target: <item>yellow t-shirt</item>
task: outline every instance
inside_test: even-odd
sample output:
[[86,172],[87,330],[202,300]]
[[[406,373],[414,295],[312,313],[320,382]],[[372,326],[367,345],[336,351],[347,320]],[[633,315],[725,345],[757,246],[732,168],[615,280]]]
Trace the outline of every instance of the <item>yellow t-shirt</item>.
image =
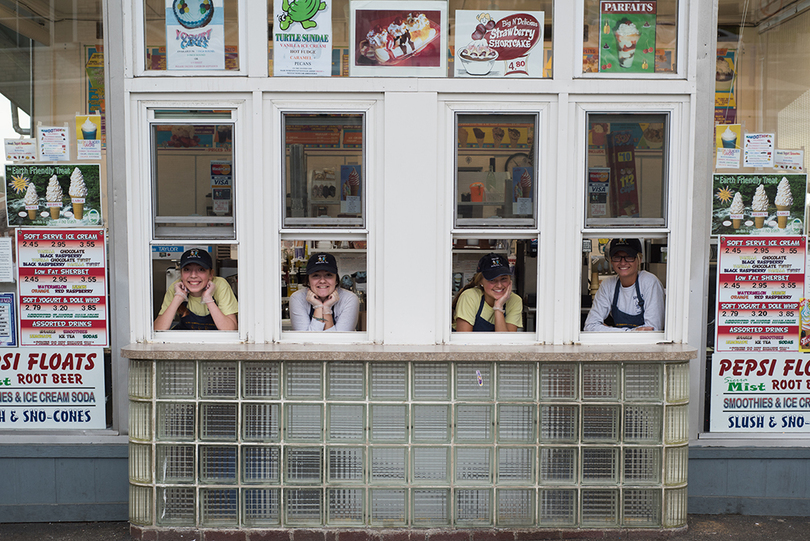
[[[456,310],[453,322],[455,328],[455,319],[460,318],[466,321],[471,325],[475,325],[475,320],[483,295],[483,290],[478,287],[473,287],[463,292],[459,298],[456,306]],[[507,301],[504,307],[505,314],[505,321],[522,329],[522,312],[523,306],[521,297],[514,292]],[[482,319],[494,324],[494,310],[485,301],[481,314]]]
[[[216,287],[214,293],[214,300],[224,315],[228,315],[238,313],[238,301],[234,295],[229,283],[222,277],[214,277],[213,281]],[[202,296],[196,297],[189,295],[187,305],[190,311],[199,316],[206,316],[210,313],[206,305],[202,301]],[[159,314],[163,314],[170,304],[174,296],[174,286],[181,280],[177,280],[170,285],[165,294]]]

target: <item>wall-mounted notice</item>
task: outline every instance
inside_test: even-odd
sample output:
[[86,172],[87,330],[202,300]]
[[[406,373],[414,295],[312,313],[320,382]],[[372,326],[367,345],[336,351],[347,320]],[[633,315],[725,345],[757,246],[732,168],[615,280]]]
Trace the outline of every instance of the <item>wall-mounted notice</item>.
[[0,347],[15,347],[19,344],[17,342],[16,307],[15,293],[0,293]]
[[743,164],[744,167],[773,167],[774,161],[775,134],[771,133],[744,133]]
[[225,70],[224,23],[224,6],[222,0],[166,0],[165,5],[167,69],[172,70]]
[[54,127],[38,126],[37,133],[37,143],[39,150],[40,160],[44,162],[53,161],[70,161],[69,147],[68,140],[69,142],[68,129],[65,127]]
[[103,230],[82,230],[18,229],[17,234],[18,289],[20,303],[20,341],[22,346],[108,346],[107,317],[105,235]]
[[798,351],[799,331],[799,302],[804,296],[806,237],[767,237],[721,236],[718,251],[716,332],[715,351]]
[[14,283],[14,265],[12,257],[12,237],[0,237],[0,282],[5,282]]
[[38,430],[43,429],[101,429],[106,428],[104,380],[104,360],[102,348],[55,348],[38,347],[0,350],[0,429]]
[[6,156],[6,161],[23,162],[35,162],[37,157],[37,151],[36,142],[32,139],[4,139],[4,143]]

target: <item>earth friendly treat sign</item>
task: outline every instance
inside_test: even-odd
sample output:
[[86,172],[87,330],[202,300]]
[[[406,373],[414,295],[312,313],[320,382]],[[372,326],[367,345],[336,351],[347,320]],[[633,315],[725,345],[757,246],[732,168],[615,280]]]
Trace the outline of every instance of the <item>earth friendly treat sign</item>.
[[600,47],[599,72],[637,73],[646,72],[653,73],[655,66],[656,1],[633,1],[629,2],[601,1],[600,6]]
[[804,235],[805,206],[807,179],[807,174],[714,174],[713,181],[712,235],[734,234],[743,235]]
[[543,32],[544,12],[480,11],[457,10],[455,14],[456,26],[455,41],[456,61],[455,77],[501,77],[510,76],[539,78],[543,76]]

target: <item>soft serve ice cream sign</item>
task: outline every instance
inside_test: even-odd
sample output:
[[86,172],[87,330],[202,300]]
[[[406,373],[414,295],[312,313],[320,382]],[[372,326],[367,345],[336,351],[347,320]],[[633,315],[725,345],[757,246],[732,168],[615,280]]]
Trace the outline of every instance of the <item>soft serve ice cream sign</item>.
[[490,11],[486,12],[459,10],[456,14],[456,37],[455,48],[457,60],[455,76],[462,77],[478,76],[495,77],[513,76],[534,77],[543,77],[543,30],[544,12],[530,12],[518,13],[503,11]]

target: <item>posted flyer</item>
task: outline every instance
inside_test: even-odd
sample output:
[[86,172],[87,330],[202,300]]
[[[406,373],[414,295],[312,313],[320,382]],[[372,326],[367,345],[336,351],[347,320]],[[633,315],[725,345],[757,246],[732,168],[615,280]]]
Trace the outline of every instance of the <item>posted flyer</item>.
[[68,128],[64,127],[55,127],[37,126],[37,144],[39,151],[40,160],[48,162],[53,161],[70,161]]
[[225,68],[224,23],[224,9],[222,0],[166,0],[165,9],[166,33],[166,65],[168,70],[221,70]]
[[17,339],[17,320],[16,299],[14,293],[0,293],[0,347],[14,347],[18,346]]
[[490,10],[485,12],[474,10],[456,10],[455,15],[455,50],[456,54],[455,77],[543,77],[543,49],[544,11],[519,12]]
[[589,217],[602,217],[607,216],[607,197],[610,181],[610,168],[589,168],[588,173],[588,203]]
[[743,139],[744,143],[743,152],[743,167],[772,167],[774,163],[775,134],[771,133],[745,133]]
[[635,1],[621,2],[601,0],[600,5],[600,48],[599,71],[617,73],[653,73],[655,69],[656,10],[656,1]]
[[273,76],[331,76],[332,70],[332,1],[312,0],[303,1],[287,0],[274,0],[273,6],[276,23],[273,28]]
[[32,163],[36,161],[37,157],[37,149],[36,142],[31,139],[4,139],[5,152],[6,156],[6,161],[23,162],[28,162]]
[[806,257],[806,237],[770,237],[722,236],[719,240],[717,274],[717,295],[715,351],[799,351],[799,303],[804,296]]
[[713,181],[712,235],[733,234],[760,235],[804,235],[804,229],[807,174],[771,174],[767,175],[747,174],[714,174]]
[[20,303],[20,341],[22,346],[97,346],[104,347],[108,346],[105,235],[103,230],[66,229],[62,230],[38,229],[17,229],[18,294]]
[[102,120],[100,115],[77,115],[75,119],[77,139],[77,160],[101,160],[101,141],[100,137]]
[[0,388],[0,429],[27,430],[56,429],[69,430],[106,429],[104,378],[104,359],[103,348],[72,348],[23,347],[21,348],[0,350],[0,372],[3,384]]

